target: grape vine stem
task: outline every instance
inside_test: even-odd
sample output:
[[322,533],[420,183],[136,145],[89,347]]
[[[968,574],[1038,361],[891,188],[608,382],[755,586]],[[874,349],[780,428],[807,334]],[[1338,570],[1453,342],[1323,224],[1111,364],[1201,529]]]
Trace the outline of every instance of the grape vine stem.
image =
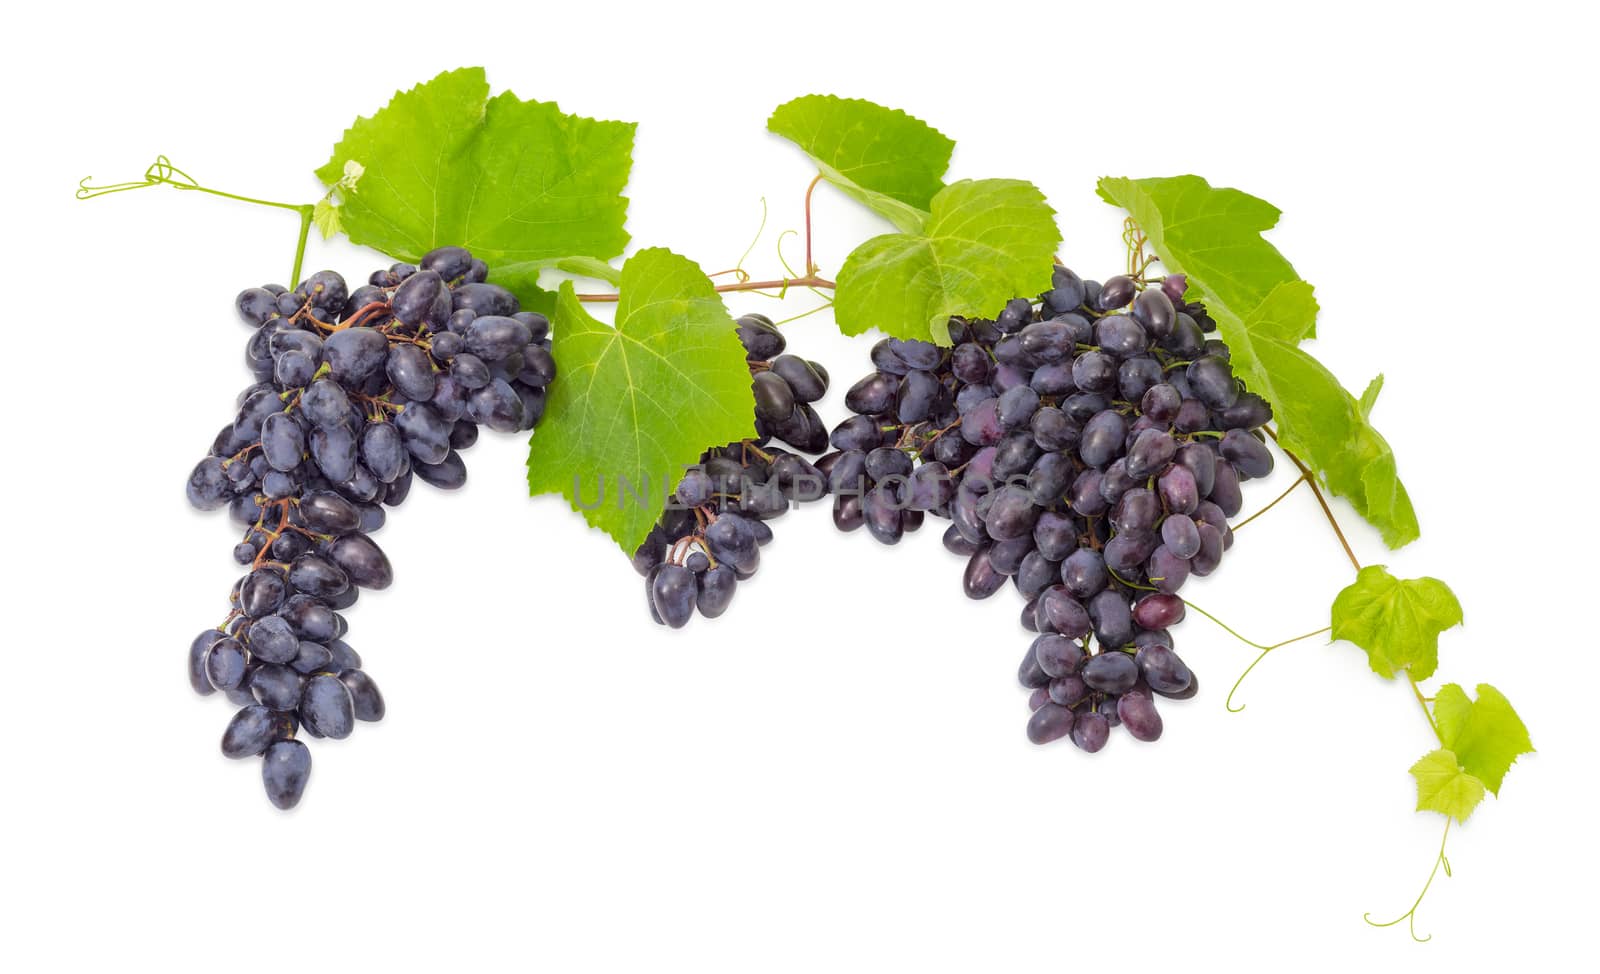
[[[812,200],[814,191],[824,177],[820,173],[808,184],[804,199],[805,274],[770,280],[751,281],[741,267],[707,276],[712,278],[733,272],[740,278],[736,282],[714,286],[714,290],[719,293],[778,290],[781,298],[790,288],[821,288],[836,290],[836,282],[821,277],[813,258]],[[620,293],[580,293],[575,296],[582,303],[613,303],[619,301]]]
[[293,211],[300,216],[300,229],[293,269],[289,282],[292,287],[299,282],[306,247],[315,212],[315,204],[294,204],[249,197],[202,186],[191,176],[176,166],[164,155],[160,155],[147,169],[142,180],[100,186],[90,185],[90,176],[81,179],[75,195],[78,200],[86,200],[110,194],[164,185],[183,191],[194,191],[249,204]]
[[1445,852],[1446,845],[1453,821],[1447,816],[1438,852],[1432,868],[1425,883],[1413,904],[1405,913],[1390,921],[1380,922],[1372,920],[1370,912],[1363,914],[1363,920],[1370,925],[1376,927],[1387,927],[1395,925],[1404,920],[1408,921],[1408,928],[1412,939],[1422,944],[1432,939],[1431,934],[1418,938],[1415,928],[1416,912],[1440,869],[1442,867],[1447,877],[1452,875],[1451,866]]
[[[1292,452],[1284,448],[1276,432],[1270,427],[1264,428],[1287,457],[1299,470],[1316,497],[1328,521],[1351,563],[1359,573],[1362,567],[1310,468]],[[1449,878],[1451,869],[1445,850],[1452,822],[1447,815],[1438,853],[1423,888],[1409,910],[1394,920],[1382,923],[1371,920],[1371,913],[1364,914],[1363,919],[1371,925],[1381,927],[1391,926],[1407,919],[1410,936],[1419,943],[1431,940],[1431,934],[1426,937],[1418,937],[1415,928],[1415,914],[1441,867]],[[1443,747],[1444,741],[1432,712],[1415,676],[1407,669],[1406,677],[1415,698],[1433,734]]]
[[[832,289],[836,288],[836,283],[813,274],[797,278],[786,278],[773,280],[749,281],[718,285],[713,290],[720,293],[777,289],[781,292],[795,287],[814,287]],[[590,303],[617,302],[621,294],[609,293],[581,293],[576,296],[580,301]]]

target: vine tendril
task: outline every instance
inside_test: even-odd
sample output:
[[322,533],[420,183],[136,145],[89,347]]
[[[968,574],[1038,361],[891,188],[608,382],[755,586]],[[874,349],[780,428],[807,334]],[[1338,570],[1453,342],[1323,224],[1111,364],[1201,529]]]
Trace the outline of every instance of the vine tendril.
[[92,185],[90,175],[81,179],[74,196],[81,201],[117,193],[164,185],[183,191],[196,191],[249,204],[293,211],[300,217],[300,231],[292,273],[288,283],[292,286],[299,282],[305,249],[315,210],[315,204],[293,204],[250,197],[205,187],[186,172],[177,167],[164,155],[160,155],[146,170],[142,180],[117,183],[100,186]]
[[1259,655],[1246,668],[1235,682],[1225,701],[1225,708],[1233,714],[1245,710],[1244,704],[1234,708],[1232,702],[1233,697],[1244,679],[1267,654],[1278,648],[1331,631],[1331,625],[1268,645],[1251,640],[1241,634],[1214,615],[1189,600],[1183,599],[1185,606],[1199,613],[1242,642],[1261,651]]
[[1363,914],[1363,920],[1370,925],[1376,927],[1387,927],[1396,925],[1403,920],[1408,921],[1408,928],[1412,939],[1419,943],[1425,943],[1432,939],[1432,934],[1421,937],[1416,934],[1415,925],[1416,913],[1441,867],[1447,878],[1452,877],[1452,868],[1445,852],[1445,848],[1453,821],[1447,817],[1438,852],[1425,884],[1411,907],[1403,914],[1390,921],[1384,922],[1373,921],[1371,911]]

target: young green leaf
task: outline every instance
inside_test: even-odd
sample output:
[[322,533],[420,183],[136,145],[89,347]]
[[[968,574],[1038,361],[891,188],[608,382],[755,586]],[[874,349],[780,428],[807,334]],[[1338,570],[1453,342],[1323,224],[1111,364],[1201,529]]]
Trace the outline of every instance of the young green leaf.
[[1359,571],[1356,581],[1341,591],[1332,603],[1332,639],[1350,641],[1367,652],[1371,669],[1388,679],[1404,668],[1416,680],[1426,679],[1437,669],[1439,633],[1463,622],[1463,609],[1447,585],[1436,578],[1397,579],[1382,566],[1368,566]]
[[1358,403],[1361,416],[1365,420],[1370,418],[1370,414],[1376,403],[1378,397],[1381,392],[1384,381],[1383,373],[1379,373],[1369,383],[1363,392]]
[[825,95],[806,95],[779,106],[769,118],[767,129],[794,142],[816,162],[824,178],[907,233],[918,233],[925,224],[933,197],[943,186],[942,177],[947,168],[955,143],[924,122],[903,112],[862,100]]
[[576,256],[610,258],[621,253],[629,237],[623,228],[628,200],[621,195],[629,177],[634,124],[564,115],[554,104],[522,100],[507,91],[491,99],[483,68],[466,68],[444,73],[397,96],[370,118],[357,118],[316,175],[339,195],[343,228],[352,241],[412,262],[435,246],[451,244],[467,247],[501,273],[548,265],[561,258]]
[[324,240],[329,239],[343,230],[342,226],[339,207],[330,200],[325,198],[316,203],[313,208],[313,222]]
[[705,448],[755,436],[753,395],[745,354],[732,320],[706,274],[690,260],[661,248],[638,251],[622,267],[614,328],[596,320],[583,309],[570,282],[561,284],[554,321],[554,356],[561,364],[562,378],[551,386],[547,411],[563,420],[541,428],[531,441],[528,468],[531,493],[563,493],[590,524],[603,529],[630,555],[645,538],[685,468],[696,463]]
[[1039,293],[1050,288],[1052,256],[1061,239],[1053,212],[1038,189],[1026,181],[995,179],[957,182],[938,192],[932,199],[930,217],[923,232],[880,235],[865,242],[852,252],[838,274],[834,316],[842,331],[853,336],[874,328],[893,336],[951,343],[946,320],[952,315],[994,317],[1011,298]]
[[1484,783],[1462,768],[1456,755],[1449,750],[1441,748],[1427,754],[1411,767],[1410,772],[1416,780],[1418,793],[1417,811],[1438,811],[1463,824],[1483,798],[1485,791]]
[[1230,347],[1234,371],[1256,392],[1272,403],[1283,447],[1301,456],[1333,492],[1347,498],[1363,517],[1378,528],[1388,546],[1398,549],[1421,534],[1409,496],[1398,477],[1392,449],[1366,418],[1372,399],[1356,400],[1324,366],[1297,345],[1314,336],[1317,305],[1311,288],[1261,233],[1275,225],[1281,211],[1265,201],[1233,189],[1214,189],[1197,175],[1151,179],[1103,178],[1097,188],[1102,198],[1129,211],[1170,273],[1187,273],[1190,289],[1203,301]]
[[1478,684],[1476,701],[1471,700],[1458,684],[1446,684],[1435,695],[1434,714],[1439,734],[1445,747],[1453,751],[1462,767],[1482,782],[1489,791],[1497,795],[1505,775],[1519,756],[1534,750],[1526,727],[1505,696],[1489,684]]

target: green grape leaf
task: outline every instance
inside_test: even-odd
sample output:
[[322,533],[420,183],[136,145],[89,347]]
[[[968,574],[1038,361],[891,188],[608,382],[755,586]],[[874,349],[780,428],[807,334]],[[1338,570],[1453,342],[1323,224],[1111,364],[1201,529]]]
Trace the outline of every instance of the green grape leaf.
[[615,287],[620,283],[620,272],[608,262],[588,257],[569,257],[556,261],[553,266],[555,270],[605,281]]
[[629,238],[623,227],[628,200],[622,194],[630,172],[634,124],[564,115],[555,104],[521,100],[508,91],[491,98],[483,68],[465,68],[444,73],[396,96],[373,116],[356,119],[316,175],[338,195],[344,231],[352,241],[411,262],[438,245],[464,245],[492,266],[511,271],[548,265],[574,255],[608,258],[621,254]]
[[1442,748],[1426,754],[1409,769],[1416,781],[1418,793],[1417,810],[1438,812],[1464,823],[1483,798],[1485,791],[1484,783],[1461,767],[1457,757],[1452,751]]
[[1433,712],[1439,735],[1445,747],[1453,751],[1462,767],[1482,782],[1489,791],[1497,795],[1505,775],[1520,755],[1534,751],[1527,728],[1506,697],[1491,685],[1478,684],[1476,701],[1471,700],[1458,684],[1446,684],[1436,693]]
[[780,105],[768,119],[767,129],[795,143],[815,161],[826,180],[882,216],[905,234],[922,231],[934,196],[942,186],[955,143],[924,122],[904,112],[862,100],[810,94]]
[[1215,189],[1198,176],[1147,179],[1103,178],[1097,187],[1101,198],[1130,212],[1169,272],[1187,274],[1190,294],[1203,301],[1228,344],[1235,373],[1272,404],[1282,446],[1300,456],[1333,492],[1347,499],[1393,549],[1415,540],[1420,533],[1414,508],[1398,474],[1392,449],[1366,418],[1378,390],[1372,389],[1358,402],[1328,369],[1297,346],[1315,335],[1316,303],[1311,286],[1299,278],[1282,254],[1260,235],[1275,225],[1281,212],[1265,201],[1233,189]]
[[329,199],[325,198],[316,203],[313,208],[313,222],[324,240],[331,238],[342,231],[342,223],[338,206]]
[[1409,670],[1412,679],[1423,680],[1436,670],[1438,659],[1438,636],[1443,631],[1463,622],[1463,610],[1448,586],[1436,578],[1398,579],[1381,566],[1368,566],[1359,571],[1356,581],[1339,592],[1332,605],[1332,639],[1351,641],[1368,653],[1370,668],[1386,678],[1394,678],[1401,669]]
[[1012,297],[1037,294],[1049,288],[1052,275],[1052,256],[1061,239],[1053,211],[1037,188],[1025,181],[994,179],[953,183],[933,196],[929,219],[923,233],[885,234],[868,240],[851,253],[838,274],[834,316],[844,334],[857,335],[874,328],[893,336],[951,343],[946,322],[951,315],[994,317]]
[[1370,414],[1375,405],[1384,383],[1384,376],[1381,372],[1371,380],[1359,399],[1359,411],[1364,420],[1370,418]]
[[685,468],[696,463],[706,448],[756,436],[750,375],[735,325],[709,279],[693,261],[657,247],[637,252],[622,267],[614,328],[593,318],[583,308],[570,281],[561,285],[555,309],[553,353],[563,374],[550,388],[547,410],[563,422],[541,427],[531,441],[528,466],[530,493],[561,493],[594,526],[606,531],[629,556],[646,537]]

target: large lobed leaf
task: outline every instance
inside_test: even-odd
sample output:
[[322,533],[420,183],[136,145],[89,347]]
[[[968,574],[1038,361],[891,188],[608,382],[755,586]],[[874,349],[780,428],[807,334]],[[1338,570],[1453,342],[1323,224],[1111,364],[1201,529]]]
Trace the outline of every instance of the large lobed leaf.
[[902,233],[921,230],[934,195],[943,187],[943,180],[955,143],[924,122],[904,112],[862,100],[826,95],[807,95],[778,106],[767,121],[769,130],[794,142],[814,160],[826,180],[892,222]]
[[1356,581],[1339,592],[1331,607],[1331,638],[1353,642],[1368,654],[1370,667],[1384,678],[1393,678],[1402,670],[1408,670],[1412,678],[1420,681],[1432,675],[1438,664],[1438,637],[1444,630],[1463,623],[1463,610],[1448,585],[1436,578],[1398,579],[1381,566],[1367,566],[1359,571]]
[[1480,780],[1489,791],[1497,795],[1505,775],[1520,755],[1534,751],[1527,728],[1506,697],[1490,684],[1478,684],[1476,701],[1470,700],[1463,688],[1456,684],[1446,684],[1435,695],[1434,714],[1439,734],[1445,746],[1455,754],[1463,768]]
[[947,320],[952,315],[992,317],[1013,297],[1040,293],[1051,285],[1051,256],[1061,240],[1052,211],[1037,188],[1025,181],[994,179],[958,182],[939,191],[932,199],[929,217],[922,232],[880,235],[861,244],[847,259],[838,276],[834,315],[843,333],[855,335],[873,328],[894,336],[950,344]]
[[1283,446],[1301,456],[1332,491],[1348,499],[1358,512],[1378,529],[1389,546],[1397,549],[1420,535],[1414,508],[1398,475],[1392,449],[1366,418],[1377,395],[1373,386],[1358,402],[1327,368],[1297,346],[1315,335],[1316,302],[1310,285],[1299,278],[1285,258],[1260,235],[1276,224],[1280,211],[1269,203],[1234,189],[1215,189],[1197,175],[1147,179],[1103,178],[1097,187],[1101,197],[1129,211],[1169,271],[1186,274],[1228,343],[1235,373],[1272,404]]
[[996,179],[942,183],[955,144],[931,126],[903,112],[866,101],[811,94],[780,105],[769,118],[768,129],[795,142],[816,162],[823,177],[892,223],[900,232],[871,238],[851,253],[838,273],[834,315],[843,333],[855,335],[874,329],[893,336],[949,344],[949,316],[993,317],[1013,297],[1038,294],[1050,286],[1052,257],[1061,237],[1051,209],[1038,189],[1025,181]]
[[562,420],[542,427],[531,440],[527,472],[531,493],[562,493],[591,525],[603,529],[630,555],[648,533],[686,467],[695,464],[706,447],[754,436],[754,402],[745,354],[728,311],[704,272],[693,262],[662,248],[639,251],[622,266],[614,327],[596,320],[583,309],[570,282],[562,283],[555,305],[553,356],[561,363],[562,378],[551,386],[548,411]]
[[[357,118],[316,175],[339,196],[337,221],[350,239],[402,260],[414,260],[433,247],[449,244],[464,246],[489,263],[494,272],[524,282],[538,268],[575,255],[609,259],[621,253],[629,237],[623,228],[628,200],[622,194],[630,170],[634,124],[564,115],[555,104],[521,100],[508,91],[490,99],[483,68],[467,68],[446,72],[395,97],[371,117]],[[339,184],[351,161],[363,168],[355,186]]]

